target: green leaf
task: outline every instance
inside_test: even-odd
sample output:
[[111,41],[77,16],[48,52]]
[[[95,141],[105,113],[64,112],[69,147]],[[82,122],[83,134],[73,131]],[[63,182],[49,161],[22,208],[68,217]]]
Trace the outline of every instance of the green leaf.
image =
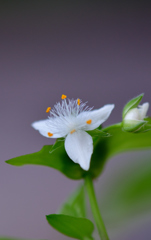
[[[76,221],[77,219],[81,219],[88,220],[84,217],[86,217],[85,210],[85,197],[84,186],[82,185],[72,194],[71,195],[67,200],[62,206],[60,210],[59,211],[59,215],[56,216],[58,216],[67,215],[67,217],[72,216],[72,217],[76,217]],[[90,239],[92,240],[91,234],[92,232],[90,234],[77,239],[91,240]],[[56,228],[59,232],[60,231],[60,227],[58,230],[58,226],[54,228]],[[65,233],[61,231],[64,234],[69,236],[65,231]],[[71,228],[74,226],[68,226],[70,227],[65,227],[67,228]],[[85,223],[83,224],[88,224],[84,221]],[[72,230],[70,229],[70,231],[74,231]],[[68,222],[65,223],[69,224]],[[71,223],[74,224],[74,223],[75,222]],[[81,231],[81,229],[78,230]],[[74,232],[71,233],[74,234]],[[84,234],[86,233],[81,233]],[[87,227],[89,227],[88,225]],[[76,233],[77,235],[77,232]]]
[[[52,145],[45,146],[38,152],[16,157],[6,161],[6,163],[16,166],[21,166],[29,164],[36,165],[40,165],[54,168],[54,169],[58,170],[64,174],[68,177],[72,179],[80,179],[84,177],[86,173],[80,166],[79,164],[75,164],[68,156],[65,150],[64,145],[64,139],[59,139],[54,143],[56,144]],[[108,133],[102,131],[98,129],[97,129],[93,131],[92,135],[103,137],[109,136],[108,135]]]
[[29,164],[36,165],[40,165],[44,166],[51,167],[58,170],[64,174],[68,177],[72,179],[81,179],[83,176],[85,171],[78,165],[80,164],[75,164],[68,156],[64,148],[64,146],[60,146],[56,151],[51,151],[53,146],[51,145],[47,145],[49,146],[45,146],[38,152],[17,157],[6,161],[6,163],[16,166],[21,166]]
[[136,108],[140,102],[144,94],[141,94],[136,97],[130,100],[125,106],[123,110],[123,115],[122,113],[123,118],[124,118],[128,111],[133,108]]
[[60,210],[59,209],[59,214],[63,214],[72,216],[77,217],[86,217],[85,210],[85,200],[84,187],[83,185],[79,187],[78,188],[67,200],[62,206]]
[[94,229],[94,227],[93,223],[89,220],[85,218],[81,218],[64,215],[60,214],[60,215],[55,214],[51,214],[51,215],[46,216],[46,218],[49,224],[57,230],[66,235],[73,238],[80,239],[82,240],[86,238],[88,239],[92,239],[92,233]]
[[100,197],[102,213],[107,223],[112,226],[114,224],[113,228],[119,227],[119,223],[124,223],[124,225],[126,221],[132,220],[131,221],[135,218],[139,218],[142,214],[150,212],[151,214],[151,159],[141,159],[137,159],[137,164],[126,168],[120,169],[119,175],[110,180],[112,181],[109,186],[107,186],[105,195]]
[[[114,155],[129,151],[147,149],[151,148],[151,131],[147,131],[143,133],[136,133],[138,134],[133,133],[125,132],[122,130],[121,123],[118,124],[110,126],[105,129],[103,129],[103,131],[108,133],[110,137],[106,137],[102,138],[102,137],[96,139],[94,146],[94,150],[92,156],[90,169],[88,172],[93,178],[97,177],[101,172],[106,161]],[[151,123],[151,118],[148,118],[148,125],[150,125]]]

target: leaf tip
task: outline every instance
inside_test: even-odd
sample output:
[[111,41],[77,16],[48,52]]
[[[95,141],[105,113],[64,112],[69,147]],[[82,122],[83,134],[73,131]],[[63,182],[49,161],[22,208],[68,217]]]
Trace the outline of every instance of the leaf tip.
[[11,160],[7,160],[4,162],[10,165],[17,166],[23,166],[23,164],[19,163],[15,163]]
[[9,160],[7,160],[4,162],[10,165],[12,165],[11,161]]

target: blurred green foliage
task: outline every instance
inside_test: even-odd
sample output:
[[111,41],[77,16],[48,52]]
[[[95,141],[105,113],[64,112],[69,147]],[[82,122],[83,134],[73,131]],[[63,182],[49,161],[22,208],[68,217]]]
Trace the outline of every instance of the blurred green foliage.
[[107,226],[113,227],[122,225],[137,218],[141,218],[142,215],[151,213],[151,158],[147,159],[144,158],[136,164],[127,167],[120,170],[119,174],[111,178],[111,185],[107,186],[105,195],[100,195],[100,199],[99,199],[101,211]]

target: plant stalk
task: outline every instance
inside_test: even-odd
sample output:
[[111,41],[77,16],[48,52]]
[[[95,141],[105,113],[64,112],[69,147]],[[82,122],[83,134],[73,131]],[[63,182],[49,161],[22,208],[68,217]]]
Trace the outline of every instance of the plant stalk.
[[90,176],[86,176],[85,179],[85,184],[88,194],[91,207],[94,219],[99,233],[100,237],[101,240],[109,240],[109,239],[104,223],[102,218],[100,212],[97,202],[94,189],[93,182]]

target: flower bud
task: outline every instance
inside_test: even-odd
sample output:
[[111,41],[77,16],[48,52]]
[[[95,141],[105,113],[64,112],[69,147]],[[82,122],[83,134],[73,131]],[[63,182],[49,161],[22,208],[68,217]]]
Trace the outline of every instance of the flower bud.
[[147,102],[141,105],[138,105],[141,100],[143,95],[139,95],[139,96],[133,99],[129,102],[128,102],[124,108],[123,113],[123,127],[124,131],[133,132],[143,132],[144,129],[142,127],[148,122],[144,120],[147,116],[146,115],[149,108],[149,103]]
[[138,106],[138,108],[134,108],[128,111],[128,112],[125,116],[124,120],[135,120],[139,121],[144,120],[145,117],[146,119],[146,115],[149,108],[149,103],[147,102],[143,104]]

